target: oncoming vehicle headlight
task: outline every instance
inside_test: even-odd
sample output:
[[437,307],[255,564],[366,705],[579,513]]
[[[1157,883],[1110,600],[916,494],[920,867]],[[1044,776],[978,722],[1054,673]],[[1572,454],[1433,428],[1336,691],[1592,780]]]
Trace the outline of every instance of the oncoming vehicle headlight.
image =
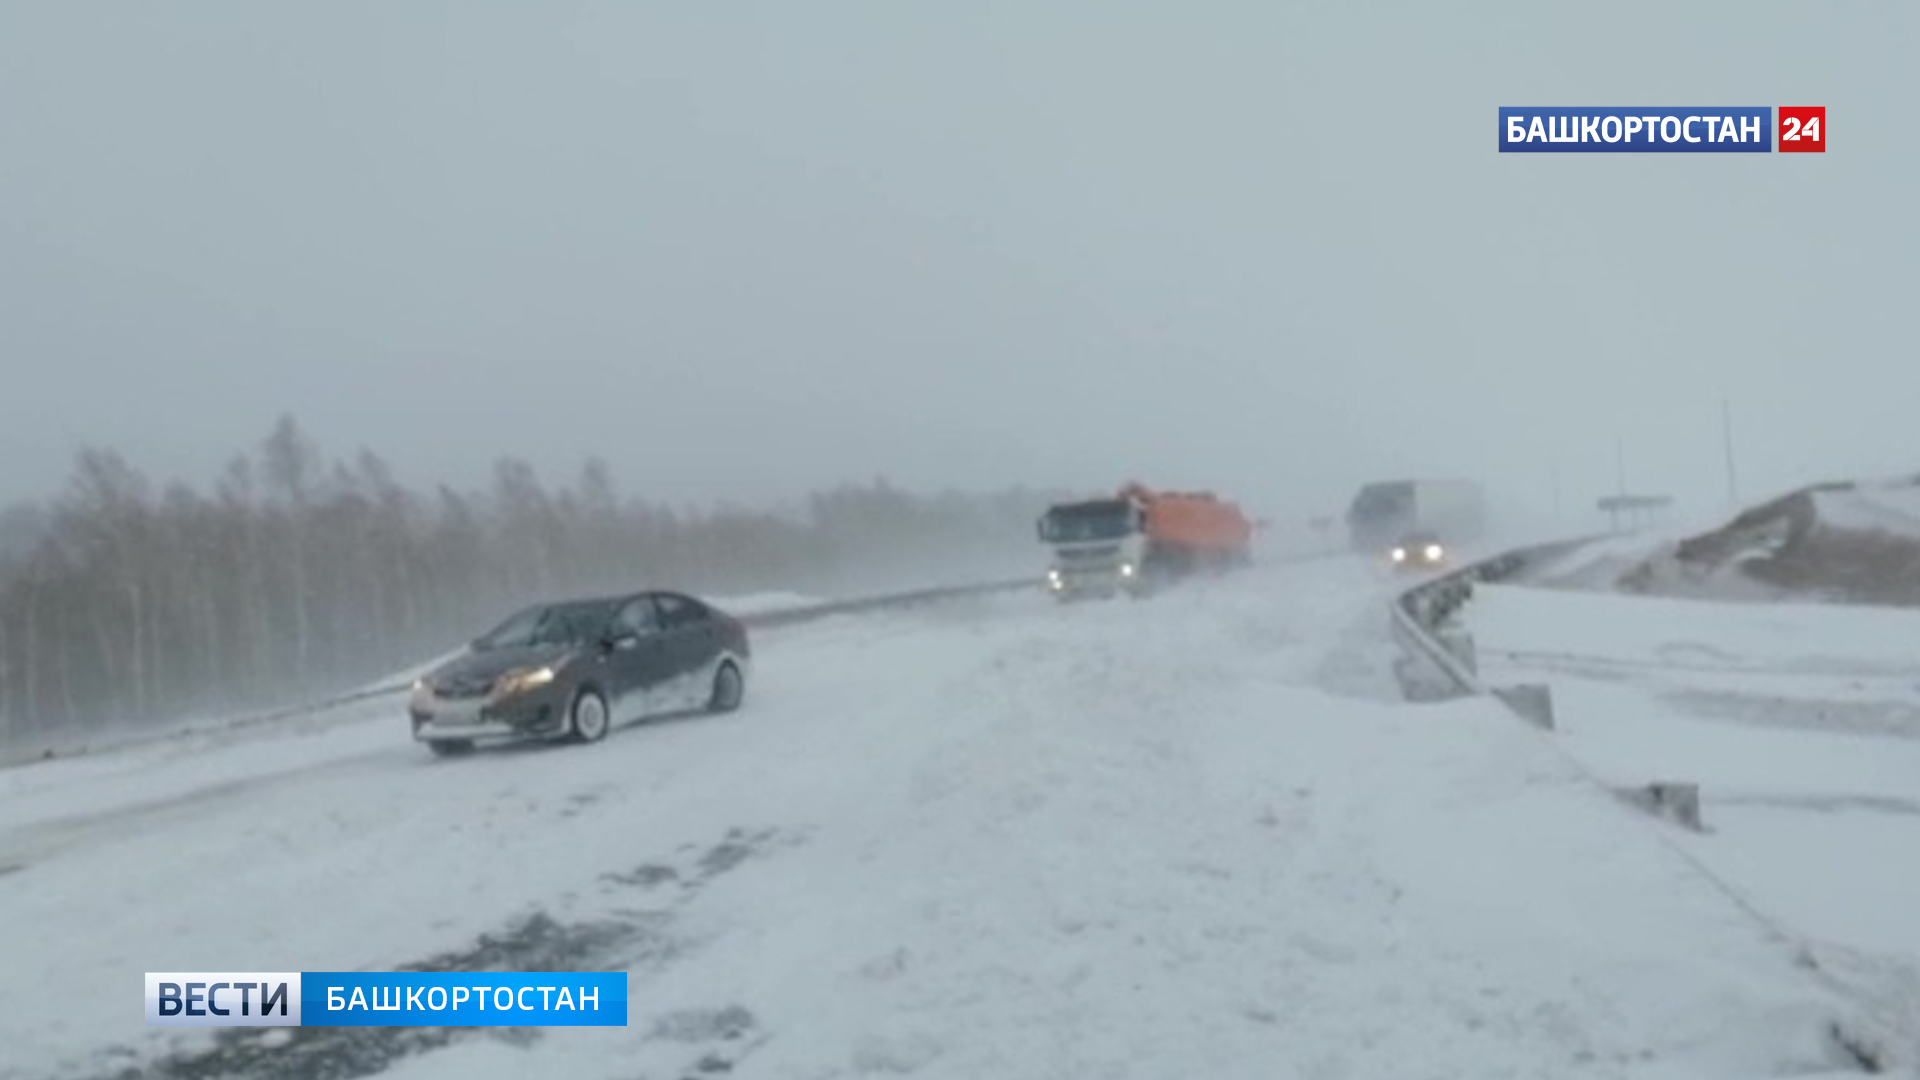
[[1406,548],[1396,547],[1391,550],[1390,555],[1391,560],[1397,563],[1405,560],[1407,556]]
[[1124,562],[1120,564],[1119,571],[1120,575],[1124,577],[1132,577],[1136,572],[1136,568],[1132,562]]
[[502,696],[525,692],[550,683],[555,677],[554,666],[549,665],[533,669],[510,673],[501,677],[495,684],[495,693]]
[[1442,558],[1444,551],[1440,544],[1434,543],[1426,546],[1424,550],[1425,557],[1429,560],[1433,561],[1437,561]]

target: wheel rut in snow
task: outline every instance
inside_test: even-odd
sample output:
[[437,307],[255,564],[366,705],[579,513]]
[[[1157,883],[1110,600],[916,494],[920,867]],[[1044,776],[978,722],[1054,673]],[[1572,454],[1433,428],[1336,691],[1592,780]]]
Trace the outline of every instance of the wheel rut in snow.
[[[419,972],[562,971],[627,971],[642,979],[658,973],[700,946],[678,926],[679,914],[711,881],[804,839],[787,831],[733,829],[715,843],[683,845],[673,856],[600,876],[595,893],[606,913],[567,921],[545,911],[534,911],[478,938],[472,945],[397,966],[392,970]],[[126,1046],[103,1053],[103,1065],[80,1074],[92,1080],[349,1080],[376,1075],[407,1058],[471,1040],[489,1040],[515,1047],[530,1047],[545,1037],[539,1029],[522,1027],[293,1027],[223,1029],[214,1033],[212,1043],[148,1061]],[[735,1003],[713,1007],[679,1009],[641,1024],[648,1040],[685,1048],[684,1076],[710,1076],[729,1072],[764,1039],[755,1014]],[[652,906],[635,906],[632,892],[646,892]]]

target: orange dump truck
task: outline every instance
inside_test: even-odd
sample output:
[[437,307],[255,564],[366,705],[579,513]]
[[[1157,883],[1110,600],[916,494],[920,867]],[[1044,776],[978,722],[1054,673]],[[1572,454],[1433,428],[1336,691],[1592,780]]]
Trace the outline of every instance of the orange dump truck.
[[1215,571],[1249,563],[1252,524],[1239,507],[1208,492],[1160,492],[1132,482],[1112,496],[1053,506],[1038,522],[1039,538],[1051,547],[1052,559],[1047,576],[1049,590],[1063,599],[1088,595],[1143,594],[1167,582],[1200,571]]

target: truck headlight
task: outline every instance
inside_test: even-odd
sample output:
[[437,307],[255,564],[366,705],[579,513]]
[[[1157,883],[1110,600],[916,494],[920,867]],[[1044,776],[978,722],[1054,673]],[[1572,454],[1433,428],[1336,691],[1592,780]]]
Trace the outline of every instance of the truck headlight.
[[551,665],[503,675],[496,683],[495,694],[499,696],[507,696],[525,692],[550,683],[555,677],[554,668]]

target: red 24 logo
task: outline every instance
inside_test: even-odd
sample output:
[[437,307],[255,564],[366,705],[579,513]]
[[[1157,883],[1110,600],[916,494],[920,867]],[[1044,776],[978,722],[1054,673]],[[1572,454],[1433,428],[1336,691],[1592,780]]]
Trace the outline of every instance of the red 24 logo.
[[1779,122],[1778,143],[1779,152],[1804,152],[1825,153],[1825,107],[1778,107]]

